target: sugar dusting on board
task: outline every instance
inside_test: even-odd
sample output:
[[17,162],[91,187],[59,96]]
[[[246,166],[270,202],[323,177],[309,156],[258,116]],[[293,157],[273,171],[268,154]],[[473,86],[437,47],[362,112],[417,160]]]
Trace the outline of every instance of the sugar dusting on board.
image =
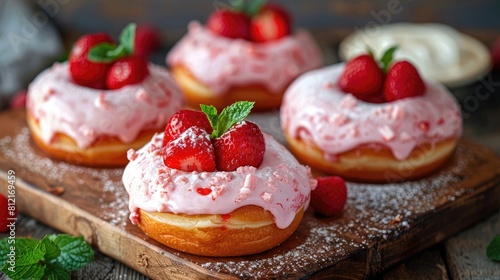
[[[356,183],[348,183],[349,196],[345,210],[340,217],[324,218],[315,216],[309,208],[298,230],[304,236],[292,235],[286,242],[286,246],[278,247],[266,253],[225,259],[193,256],[165,248],[166,252],[185,259],[213,272],[225,273],[244,278],[282,278],[308,276],[308,271],[317,271],[340,261],[357,251],[371,247],[374,243],[389,240],[412,228],[414,220],[422,214],[431,212],[441,205],[473,191],[473,186],[462,184],[472,175],[467,167],[481,164],[474,153],[465,147],[459,147],[457,153],[462,163],[455,162],[445,169],[425,179],[410,182],[375,185]],[[53,161],[40,154],[32,146],[28,129],[23,127],[17,135],[0,138],[0,152],[21,167],[48,178],[52,183],[62,184],[70,178],[80,187],[89,189],[89,199],[97,199],[101,204],[101,218],[114,225],[124,228],[128,221],[128,198],[121,182],[122,169],[95,169],[70,165],[66,163]]]
[[[125,226],[128,216],[128,198],[121,182],[122,169],[97,169],[73,165],[64,162],[54,161],[35,151],[30,139],[29,129],[25,127],[20,129],[18,134],[12,137],[8,136],[0,139],[0,152],[8,158],[15,162],[21,167],[28,169],[33,173],[45,177],[51,184],[64,187],[64,180],[71,180],[83,189],[99,189],[96,193],[88,192],[85,199],[97,199],[101,204],[100,218],[114,225],[121,226]],[[92,186],[89,186],[89,182],[92,182]]]

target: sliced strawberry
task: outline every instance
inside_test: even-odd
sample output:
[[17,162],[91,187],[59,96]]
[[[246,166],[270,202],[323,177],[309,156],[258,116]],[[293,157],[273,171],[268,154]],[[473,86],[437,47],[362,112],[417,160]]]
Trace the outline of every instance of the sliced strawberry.
[[343,209],[346,203],[347,197],[347,189],[344,181],[341,177],[332,176],[328,177],[323,177],[317,178],[318,183],[316,189],[311,192],[311,207],[317,212],[323,215],[327,216],[331,216],[340,213]]
[[252,41],[259,42],[264,42],[279,39],[285,37],[291,33],[291,18],[288,12],[284,8],[279,5],[275,4],[266,4],[259,12],[256,16],[253,17],[250,23],[250,37]]
[[215,171],[215,163],[214,148],[210,140],[209,134],[204,130],[198,127],[191,127],[185,131],[176,139],[168,143],[162,150],[162,155],[165,165],[172,168],[189,172],[195,171],[202,172],[202,171],[209,172]]
[[180,134],[181,134],[191,127],[195,126],[200,128],[204,130],[209,134],[211,134],[213,130],[205,114],[201,112],[192,110],[182,110],[175,113],[170,119],[166,126],[164,134],[163,147],[164,147],[171,141],[178,138]]
[[124,86],[138,83],[142,82],[149,73],[147,62],[144,58],[136,57],[126,57],[120,59],[112,64],[106,77],[106,85],[108,89],[118,89]]
[[356,97],[363,100],[378,93],[382,87],[383,81],[383,73],[379,66],[372,56],[365,54],[366,55],[361,55],[347,62],[343,72],[338,82],[339,87],[345,92],[353,94]]
[[113,41],[110,36],[104,33],[96,33],[98,34],[85,35],[79,38],[74,45],[69,57],[69,70],[73,81],[80,85],[99,89],[103,89],[105,85],[106,74],[110,66],[108,63],[98,62],[93,62],[88,59],[88,53],[91,48],[100,43],[108,43],[113,44]]
[[420,76],[416,68],[412,64],[407,61],[400,61],[393,64],[390,68],[386,76],[383,93],[386,101],[390,102],[401,99],[411,97],[424,95],[426,89],[425,85]]
[[134,55],[141,57],[146,58],[154,51],[159,47],[160,43],[160,39],[158,31],[152,26],[148,25],[138,25],[135,31],[134,46]]
[[211,14],[207,22],[207,28],[216,34],[222,36],[235,39],[249,39],[249,20],[248,16],[243,13],[238,12],[229,10],[217,10]]
[[250,166],[259,167],[263,160],[265,149],[265,141],[262,133],[257,125],[248,121],[242,121],[233,126],[220,137],[213,139],[214,148],[216,159],[217,169],[223,171],[233,171],[242,166]]

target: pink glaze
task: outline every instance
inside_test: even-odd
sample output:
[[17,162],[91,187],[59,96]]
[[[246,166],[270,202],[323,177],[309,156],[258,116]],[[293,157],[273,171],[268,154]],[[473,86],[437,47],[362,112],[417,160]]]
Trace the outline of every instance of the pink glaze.
[[325,158],[334,161],[335,155],[354,149],[360,145],[377,143],[387,146],[398,160],[405,160],[415,147],[424,143],[436,143],[444,139],[460,137],[462,132],[462,121],[459,106],[454,98],[444,86],[437,84],[427,83],[427,92],[422,96],[403,99],[388,103],[380,104],[367,103],[357,99],[353,95],[342,92],[337,86],[337,81],[344,68],[344,64],[338,64],[307,73],[300,77],[286,90],[281,110],[281,121],[284,131],[291,137],[299,137],[307,143],[314,144],[324,151]]
[[311,177],[310,169],[299,164],[295,158],[281,145],[270,136],[265,134],[266,150],[262,165],[258,168],[247,166],[239,168],[232,172],[186,172],[166,167],[163,162],[161,155],[155,151],[160,149],[163,139],[163,134],[153,136],[152,141],[137,151],[130,150],[128,154],[130,162],[126,167],[123,174],[123,183],[129,195],[129,208],[131,212],[130,218],[133,223],[137,223],[137,212],[139,208],[148,211],[166,212],[190,214],[227,214],[245,205],[256,205],[270,211],[274,216],[276,224],[279,228],[285,228],[291,224],[297,212],[302,206],[307,207],[309,203],[311,189],[316,188],[316,180]]
[[306,31],[301,30],[292,35],[279,40],[262,43],[256,43],[239,39],[232,39],[215,35],[197,22],[191,22],[188,27],[189,31],[167,56],[167,64],[172,67],[180,65],[188,69],[195,78],[203,84],[211,88],[216,95],[222,95],[233,86],[261,85],[267,88],[271,93],[281,93],[299,75],[309,70],[320,67],[322,63],[321,52],[312,37]]
[[166,69],[158,66],[149,65],[150,74],[142,83],[126,86],[117,90],[98,90],[78,85],[71,81],[67,63],[60,64],[56,63],[50,68],[41,73],[29,86],[27,102],[27,111],[39,121],[42,139],[46,144],[50,143],[56,133],[63,133],[74,139],[80,148],[85,148],[92,144],[97,137],[104,135],[115,136],[125,143],[131,143],[142,130],[160,128],[165,126],[171,115],[183,107],[184,102],[181,91],[169,75]]

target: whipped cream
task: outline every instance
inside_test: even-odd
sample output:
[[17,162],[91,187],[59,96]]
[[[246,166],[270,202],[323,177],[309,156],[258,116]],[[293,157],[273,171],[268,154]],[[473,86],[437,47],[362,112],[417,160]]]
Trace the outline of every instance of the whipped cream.
[[285,94],[280,114],[283,129],[291,137],[300,138],[307,143],[314,144],[324,152],[325,159],[335,160],[335,155],[349,151],[363,144],[381,144],[389,148],[396,159],[405,160],[416,146],[426,143],[436,143],[442,140],[462,136],[462,118],[458,103],[447,89],[440,84],[426,83],[426,91],[423,96],[401,99],[393,102],[381,104],[368,103],[357,99],[353,95],[343,92],[337,85],[337,81],[344,69],[344,64],[338,64],[309,72],[296,80],[289,88]]
[[115,136],[125,143],[131,143],[142,130],[160,128],[164,127],[172,114],[181,109],[184,104],[182,93],[165,68],[149,65],[150,74],[139,84],[129,85],[116,90],[99,90],[78,85],[71,80],[68,63],[56,63],[50,68],[39,74],[29,86],[27,98],[27,110],[39,123],[42,141],[49,144],[56,133],[64,133],[73,139],[81,149],[89,146],[100,136]]
[[240,39],[232,39],[216,35],[197,22],[191,22],[188,27],[188,32],[174,47],[167,56],[167,64],[171,67],[180,66],[184,67],[201,83],[211,88],[216,95],[222,95],[233,86],[261,85],[267,88],[272,93],[282,93],[295,78],[306,71],[322,66],[322,57],[318,46],[308,32],[300,30],[294,34],[281,39],[263,43],[256,43]]
[[489,55],[485,46],[475,39],[461,33],[449,26],[440,24],[424,24],[396,23],[375,28],[363,30],[353,33],[343,40],[340,46],[340,54],[346,61],[367,51],[368,46],[374,51],[376,57],[380,58],[385,50],[397,44],[398,50],[394,53],[395,60],[409,60],[415,65],[424,78],[441,82],[448,86],[457,86],[466,84],[477,79],[491,68]]
[[123,172],[123,183],[129,195],[129,208],[131,212],[130,218],[133,223],[137,223],[139,208],[151,212],[170,212],[176,214],[227,214],[245,205],[256,205],[272,213],[278,228],[284,228],[288,227],[301,207],[307,208],[310,200],[310,191],[316,187],[316,180],[311,177],[310,169],[299,164],[295,158],[280,144],[273,139],[271,135],[264,134],[266,150],[262,164],[257,168],[249,166],[240,167],[236,171],[228,172],[186,172],[165,167],[160,153],[164,134],[158,134],[153,137],[151,141],[138,151],[129,150],[128,157],[130,161]]

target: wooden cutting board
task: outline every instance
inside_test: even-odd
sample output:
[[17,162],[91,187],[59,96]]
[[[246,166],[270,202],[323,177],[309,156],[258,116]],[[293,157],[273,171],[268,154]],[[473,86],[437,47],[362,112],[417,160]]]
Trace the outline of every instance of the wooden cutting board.
[[[349,196],[346,208],[341,216],[330,218],[318,217],[309,209],[298,230],[280,246],[260,254],[242,257],[222,258],[201,257],[179,252],[163,246],[146,236],[128,220],[128,196],[121,183],[122,169],[97,169],[74,166],[48,159],[32,145],[29,132],[25,124],[24,111],[12,111],[0,115],[0,178],[6,182],[7,170],[14,170],[16,175],[16,203],[20,210],[30,216],[63,232],[82,236],[98,250],[155,279],[183,279],[284,278],[336,278],[354,279],[370,277],[486,218],[499,208],[500,184],[500,159],[495,153],[483,146],[465,140],[461,141],[453,157],[444,168],[431,176],[417,181],[376,185],[355,183],[348,183]],[[276,128],[276,113],[269,115],[255,115],[251,117],[263,124],[264,129],[276,133],[279,140],[281,136]],[[0,184],[0,193],[7,193],[7,183]]]

